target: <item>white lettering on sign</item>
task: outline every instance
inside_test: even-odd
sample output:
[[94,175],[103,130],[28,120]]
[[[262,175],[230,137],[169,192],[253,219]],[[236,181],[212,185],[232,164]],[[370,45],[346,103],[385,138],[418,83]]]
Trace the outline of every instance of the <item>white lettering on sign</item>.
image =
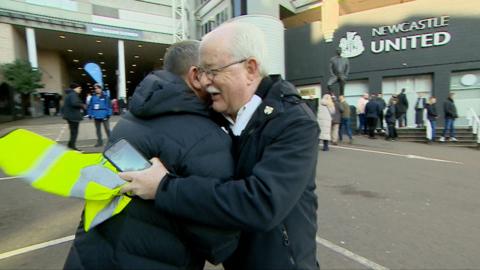
[[122,31],[113,29],[102,28],[92,27],[92,31],[102,33],[109,34],[126,36],[135,37],[139,37],[139,35],[138,33]]
[[401,32],[408,32],[422,30],[430,28],[435,28],[448,26],[449,22],[449,16],[442,16],[438,17],[423,19],[418,21],[410,22],[405,22],[393,25],[387,26],[383,26],[372,29],[372,36],[384,36],[388,34],[397,34]]
[[[433,32],[422,34],[413,34],[401,37],[377,40],[372,40],[370,48],[373,53],[377,53],[406,50],[409,49],[425,48],[444,45],[451,41],[451,34],[443,30],[438,32]],[[372,37],[386,37],[388,35],[392,35],[402,33],[406,33],[428,29],[431,29],[448,26],[450,17],[448,16],[442,16],[438,17],[428,18],[410,22],[403,22],[395,25],[383,26],[372,28]]]
[[380,40],[371,42],[371,51],[374,53],[378,53],[394,51],[399,51],[408,49],[425,48],[435,46],[439,46],[447,44],[451,39],[450,33],[446,32],[437,32],[435,33],[429,33],[425,34],[408,36],[396,38],[392,40]]
[[[370,41],[370,48],[371,52],[376,54],[384,52],[401,51],[409,49],[426,48],[440,46],[444,45],[450,42],[452,38],[450,33],[436,28],[449,26],[450,16],[441,16],[439,17],[428,18],[410,22],[404,22],[392,25],[372,28],[372,37],[384,38]],[[339,46],[342,50],[342,57],[354,57],[362,54],[364,50],[363,44],[360,35],[356,32],[347,32],[345,37],[340,39]],[[389,35],[393,35],[417,31],[426,29],[435,29],[428,33],[418,34],[411,33],[410,35],[406,34],[400,37],[386,37]]]

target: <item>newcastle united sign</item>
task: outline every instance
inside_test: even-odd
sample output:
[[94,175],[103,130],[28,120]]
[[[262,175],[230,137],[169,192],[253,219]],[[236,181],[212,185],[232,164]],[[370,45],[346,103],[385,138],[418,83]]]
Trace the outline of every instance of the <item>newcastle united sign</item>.
[[[376,27],[371,30],[372,39],[370,43],[370,52],[377,54],[387,52],[407,50],[412,49],[432,47],[444,45],[451,41],[451,34],[443,29],[449,25],[449,16],[442,16],[423,19],[411,22],[405,22],[393,25]],[[345,37],[341,39],[339,45],[342,49],[342,56],[347,57],[354,57],[360,55],[364,50],[364,46],[360,36],[355,32],[347,32]],[[431,30],[427,33],[415,33],[422,30]],[[406,34],[401,36],[395,36],[400,34]]]

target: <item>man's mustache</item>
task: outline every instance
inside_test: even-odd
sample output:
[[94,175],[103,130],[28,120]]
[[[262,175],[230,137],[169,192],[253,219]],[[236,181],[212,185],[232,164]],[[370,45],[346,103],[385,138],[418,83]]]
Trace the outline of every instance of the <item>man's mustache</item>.
[[219,94],[222,92],[219,89],[213,86],[208,86],[210,87],[207,87],[206,91],[210,94]]

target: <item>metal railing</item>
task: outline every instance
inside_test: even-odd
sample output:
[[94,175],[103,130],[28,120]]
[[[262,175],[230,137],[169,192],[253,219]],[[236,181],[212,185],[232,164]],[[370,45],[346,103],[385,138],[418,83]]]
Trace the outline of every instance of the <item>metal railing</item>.
[[476,135],[476,140],[477,144],[480,144],[480,119],[473,108],[470,108],[471,117],[470,120],[470,126],[471,124],[473,134]]

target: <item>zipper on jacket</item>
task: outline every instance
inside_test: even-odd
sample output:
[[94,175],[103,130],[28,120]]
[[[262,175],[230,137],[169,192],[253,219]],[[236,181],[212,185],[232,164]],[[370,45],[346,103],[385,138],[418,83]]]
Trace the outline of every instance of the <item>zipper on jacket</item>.
[[282,233],[283,241],[283,245],[288,249],[289,255],[289,260],[292,265],[295,265],[295,261],[293,257],[293,253],[290,247],[290,243],[288,233],[285,225],[282,225],[281,229]]

